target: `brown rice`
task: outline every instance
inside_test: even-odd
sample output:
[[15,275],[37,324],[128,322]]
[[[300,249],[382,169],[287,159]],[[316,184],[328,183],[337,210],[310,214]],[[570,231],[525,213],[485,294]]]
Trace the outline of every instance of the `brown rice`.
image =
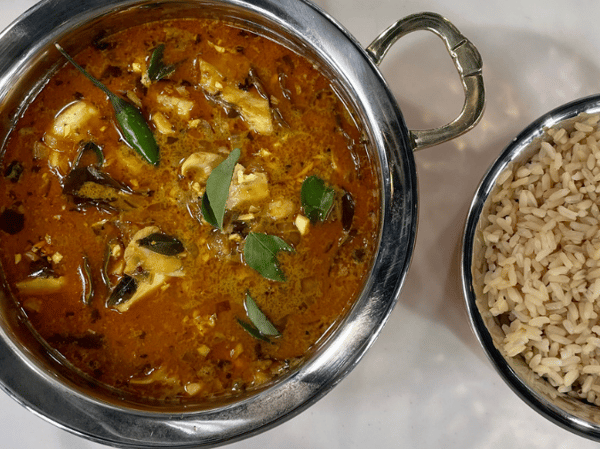
[[533,371],[544,378],[560,392],[600,405],[600,125],[600,115],[579,118],[567,127],[548,129],[537,153],[524,163],[511,166],[499,176],[489,199],[485,214],[481,217],[484,255],[483,286],[484,302],[504,332],[499,347],[507,357],[522,357]]

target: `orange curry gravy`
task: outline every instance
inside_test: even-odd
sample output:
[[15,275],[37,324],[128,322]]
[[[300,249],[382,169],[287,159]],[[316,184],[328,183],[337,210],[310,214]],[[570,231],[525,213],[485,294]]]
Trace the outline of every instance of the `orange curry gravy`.
[[[60,69],[23,113],[5,148],[0,185],[1,259],[7,286],[37,333],[68,364],[108,386],[140,397],[171,401],[204,401],[250,390],[292,369],[321,337],[346,312],[361,290],[376,251],[380,202],[377,176],[367,154],[361,130],[328,81],[310,62],[269,39],[219,21],[181,19],[137,26],[100,40],[75,56],[78,62],[115,93],[140,107],[160,147],[160,165],[150,165],[122,141],[108,97],[68,63]],[[216,229],[201,218],[200,201],[208,175],[235,147],[242,150],[232,181],[223,230]],[[277,254],[286,282],[269,281],[245,263],[242,250],[249,231],[280,236],[296,250]],[[315,174],[337,193],[332,212],[324,222],[307,223],[299,196],[303,180]],[[136,241],[153,230],[179,239],[186,251],[141,264]],[[247,292],[281,334],[267,342],[254,338],[237,320],[249,321],[243,304]],[[107,299],[131,267],[147,288],[137,299],[117,309]],[[119,191],[88,180],[75,194],[65,185],[75,167],[92,166],[122,185]],[[148,58],[159,44],[164,44],[164,64],[175,64],[175,71],[157,82],[147,79]],[[80,151],[88,141],[102,148],[103,162],[91,151]]]

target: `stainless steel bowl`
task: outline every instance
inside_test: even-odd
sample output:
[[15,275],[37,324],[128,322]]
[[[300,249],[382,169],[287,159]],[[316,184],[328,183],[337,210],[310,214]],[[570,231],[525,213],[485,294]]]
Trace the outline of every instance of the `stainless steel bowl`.
[[562,106],[542,116],[527,127],[507,146],[487,172],[479,186],[470,207],[463,236],[461,260],[462,284],[472,327],[491,362],[508,386],[530,406],[546,418],[564,428],[584,437],[600,441],[600,408],[557,392],[548,382],[533,373],[524,361],[519,358],[505,358],[499,349],[504,335],[500,325],[484,304],[482,290],[482,283],[477,272],[477,265],[483,260],[482,249],[481,225],[485,215],[487,201],[499,175],[512,163],[519,163],[528,159],[539,149],[539,143],[546,129],[559,125],[568,125],[569,121],[582,114],[600,114],[600,95],[580,99]]
[[[472,127],[479,119],[483,110],[484,96],[480,59],[476,49],[448,22],[438,15],[426,13],[409,17],[392,25],[365,50],[338,24],[317,7],[304,0],[89,0],[44,0],[21,17],[0,35],[0,141],[4,142],[15,117],[61,62],[53,45],[57,42],[74,55],[101,31],[110,33],[135,24],[166,17],[218,17],[239,23],[279,41],[311,59],[332,79],[338,91],[359,115],[371,144],[372,159],[378,167],[381,190],[381,220],[378,249],[372,270],[360,296],[340,325],[312,351],[300,367],[266,388],[232,401],[204,407],[162,407],[124,398],[87,383],[50,358],[24,325],[10,298],[0,296],[0,383],[5,391],[26,407],[59,426],[94,441],[121,447],[196,447],[218,445],[244,438],[291,418],[325,395],[355,366],[376,338],[395,304],[412,256],[417,221],[417,185],[413,151],[453,138]],[[395,100],[377,68],[390,46],[402,35],[421,28],[433,31],[444,41],[463,81],[466,99],[462,113],[455,121],[439,129],[419,131],[408,130]]]

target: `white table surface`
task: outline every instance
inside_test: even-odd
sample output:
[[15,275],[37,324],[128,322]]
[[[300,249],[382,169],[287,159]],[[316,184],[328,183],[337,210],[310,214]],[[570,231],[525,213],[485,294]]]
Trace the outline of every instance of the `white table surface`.
[[[377,341],[354,371],[323,399],[295,418],[263,434],[226,447],[234,449],[325,448],[443,448],[447,449],[590,448],[599,446],[554,425],[528,407],[504,383],[488,361],[470,327],[460,285],[459,266],[461,232],[473,193],[489,165],[516,134],[544,112],[574,99],[600,92],[600,2],[589,0],[374,0],[317,0],[318,4],[351,32],[365,47],[393,21],[415,12],[432,11],[446,16],[477,46],[483,58],[487,98],[485,117],[475,129],[456,140],[415,154],[419,184],[419,229],[413,260],[395,310]],[[440,40],[431,33],[419,32],[402,38],[390,52],[381,66],[411,129],[439,126],[454,118],[463,106],[462,86]],[[0,393],[0,447],[10,449],[99,449],[106,447],[82,439],[51,425],[20,406],[5,394]],[[33,4],[36,0],[0,0],[0,29],[4,27]]]

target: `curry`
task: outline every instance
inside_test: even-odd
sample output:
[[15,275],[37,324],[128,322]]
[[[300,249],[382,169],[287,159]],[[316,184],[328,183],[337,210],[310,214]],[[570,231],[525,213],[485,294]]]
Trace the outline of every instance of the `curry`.
[[311,61],[259,34],[221,21],[205,19],[175,19],[136,26],[109,36],[102,36],[74,57],[78,66],[66,61],[23,112],[4,147],[0,185],[0,253],[5,287],[24,314],[33,332],[55,357],[90,380],[137,397],[171,402],[212,400],[254,390],[293,370],[350,308],[362,289],[377,250],[380,200],[376,170],[357,119],[328,80]]

